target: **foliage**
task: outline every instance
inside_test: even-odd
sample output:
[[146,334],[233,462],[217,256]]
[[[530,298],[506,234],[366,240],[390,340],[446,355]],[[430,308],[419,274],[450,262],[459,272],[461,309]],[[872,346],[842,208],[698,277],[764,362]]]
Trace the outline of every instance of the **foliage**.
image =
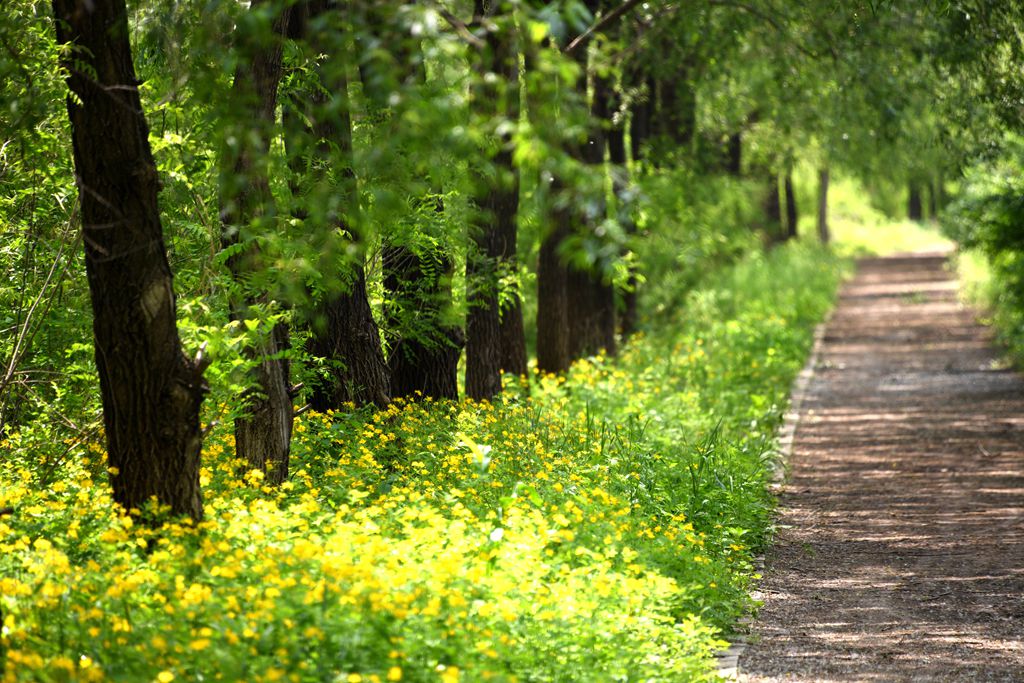
[[1024,233],[1021,228],[1024,217],[1024,204],[1021,199],[1024,188],[1024,141],[1015,135],[1006,137],[1003,155],[995,159],[978,163],[965,174],[958,198],[949,208],[944,221],[945,231],[966,250],[959,260],[959,268],[971,296],[991,310],[1000,333],[1018,359],[1024,349]]
[[764,540],[772,504],[766,490],[773,434],[783,412],[788,386],[808,351],[813,326],[828,308],[839,276],[835,261],[820,249],[795,244],[764,256],[752,256],[691,292],[666,327],[635,339],[617,360],[600,357],[576,365],[567,377],[538,376],[532,397],[494,403],[398,402],[381,412],[308,413],[297,421],[291,479],[279,488],[264,487],[261,475],[233,458],[232,435],[218,427],[206,442],[202,475],[209,518],[197,528],[173,521],[154,526],[136,524],[110,504],[102,445],[71,442],[62,465],[42,475],[38,449],[50,435],[27,428],[8,435],[0,481],[0,507],[14,506],[15,514],[0,518],[0,572],[8,680],[441,680],[708,680],[720,630],[752,606],[745,589],[753,575],[751,559]]
[[[842,253],[854,256],[874,256],[905,252],[949,249],[951,245],[935,225],[922,224],[907,220],[897,220],[877,205],[892,204],[891,200],[886,202],[885,192],[871,192],[855,177],[845,176],[834,180],[830,189],[830,227],[832,231],[836,249]],[[813,217],[809,217],[806,231],[813,230]],[[900,199],[904,195],[895,193]]]

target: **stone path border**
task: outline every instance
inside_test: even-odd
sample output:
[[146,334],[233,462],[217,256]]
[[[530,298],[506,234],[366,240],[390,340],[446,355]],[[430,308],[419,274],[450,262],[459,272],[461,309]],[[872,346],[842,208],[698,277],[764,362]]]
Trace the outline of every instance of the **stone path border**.
[[[776,456],[773,460],[772,490],[777,493],[784,483],[797,429],[801,419],[803,405],[807,396],[807,392],[820,358],[825,336],[831,317],[830,312],[823,321],[817,325],[814,331],[811,350],[806,362],[792,383],[788,407],[777,437]],[[740,673],[739,661],[747,647],[747,642],[743,635],[735,636],[727,648],[716,654],[718,677],[727,680],[736,680]],[[764,555],[754,558],[754,566],[758,573],[764,573]],[[749,626],[751,619],[745,618],[739,621],[740,627]],[[755,600],[760,600],[759,592],[755,590],[751,593]]]

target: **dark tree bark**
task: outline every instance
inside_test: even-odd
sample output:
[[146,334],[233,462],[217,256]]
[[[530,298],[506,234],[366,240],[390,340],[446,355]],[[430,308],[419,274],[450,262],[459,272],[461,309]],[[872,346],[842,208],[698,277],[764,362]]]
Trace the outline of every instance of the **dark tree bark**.
[[451,279],[454,265],[442,249],[429,249],[420,254],[406,247],[384,246],[383,255],[384,287],[395,297],[391,314],[401,310],[402,322],[392,321],[388,327],[404,329],[405,334],[395,340],[388,357],[391,395],[395,397],[420,395],[440,399],[456,400],[458,396],[457,365],[464,339],[460,328],[442,323],[446,309],[451,305]]
[[[516,267],[515,250],[519,196],[518,169],[514,167],[510,138],[493,129],[488,132],[498,150],[492,155],[490,168],[482,169],[478,175],[475,202],[478,214],[472,226],[466,265],[467,300],[466,343],[466,396],[475,399],[490,399],[501,391],[501,372],[504,368],[521,375],[525,373],[525,340],[522,330],[521,306],[517,295],[514,307],[501,312],[499,301],[500,276],[503,270]],[[477,114],[489,120],[491,128],[503,120],[517,121],[519,113],[519,66],[511,16],[485,11],[483,0],[476,0],[475,23],[482,26],[485,21],[495,27],[486,33],[484,48],[475,55],[475,69],[478,80],[473,90],[473,106]],[[507,369],[502,365],[507,351],[516,367]],[[518,316],[518,331],[514,321],[506,321],[503,331],[502,317]],[[518,349],[508,348],[522,340],[521,357]],[[488,74],[495,74],[497,78],[489,81]]]
[[696,130],[696,110],[697,104],[696,91],[692,82],[694,67],[688,60],[681,63],[674,78],[661,80],[659,84],[660,98],[658,116],[663,127],[661,131],[665,138],[686,154],[691,154]]
[[314,306],[310,323],[311,335],[307,349],[311,355],[326,359],[325,377],[313,387],[310,404],[313,409],[320,411],[336,409],[349,402],[357,406],[370,405],[385,407],[390,401],[389,378],[377,326],[367,297],[365,273],[361,264],[347,267],[353,279],[346,285],[342,285],[340,293],[326,295]]
[[727,149],[726,172],[730,175],[737,178],[742,175],[742,132],[737,131],[729,135],[727,143]]
[[817,230],[820,242],[827,245],[830,241],[830,232],[828,222],[828,195],[830,176],[828,167],[819,169],[818,178],[819,178],[817,212]]
[[798,237],[798,210],[792,176],[792,172],[787,170],[784,179],[784,188],[786,207],[786,229],[787,227],[786,240]]
[[769,243],[775,243],[783,239],[782,228],[782,210],[779,189],[779,175],[774,172],[769,172],[766,183],[766,192],[764,202],[764,211],[767,236]]
[[[570,266],[568,276],[568,305],[570,334],[569,353],[573,359],[596,353],[603,349],[610,355],[616,354],[616,322],[614,288],[605,280],[601,264],[596,264],[590,271]],[[607,79],[596,75],[594,81],[591,105],[591,126],[586,144],[579,151],[580,160],[590,166],[604,171],[607,142],[605,127],[610,118],[609,102],[611,95],[612,83]],[[602,183],[599,196],[592,199],[592,204],[598,207],[593,213],[579,215],[579,229],[593,235],[608,214]],[[586,82],[580,81],[581,95],[585,95]]]
[[[537,318],[537,366],[540,371],[555,373],[563,372],[569,368],[571,361],[569,346],[569,327],[568,272],[559,249],[570,233],[570,226],[574,218],[572,209],[561,199],[556,199],[556,204],[549,212],[550,223],[549,231],[541,242],[537,270],[538,303]],[[556,176],[552,185],[552,193],[556,195],[565,188]]]
[[908,219],[914,221],[919,221],[923,220],[923,207],[920,186],[916,183],[910,183],[908,189]]
[[[256,221],[272,219],[275,212],[266,163],[274,127],[278,85],[281,79],[283,42],[291,10],[284,9],[279,13],[268,36],[239,34],[236,41],[240,62],[235,72],[230,100],[236,125],[227,138],[236,141],[236,147],[229,147],[225,165],[232,172],[224,178],[221,191],[222,248],[235,248],[226,262],[238,289],[231,298],[231,316],[233,320],[249,320],[251,306],[270,303],[266,292],[245,291],[247,281],[266,269],[250,228]],[[288,328],[279,323],[272,330],[259,330],[259,337],[245,351],[254,366],[250,374],[251,387],[241,398],[247,413],[235,420],[236,454],[252,468],[266,472],[269,483],[281,483],[287,476],[293,416],[288,363],[282,354],[288,347]],[[251,4],[251,11],[258,11],[265,0]]]
[[938,218],[939,204],[937,193],[937,181],[932,181],[927,185],[928,193],[928,217],[934,220]]
[[937,178],[935,178],[931,187],[931,192],[935,205],[935,212],[933,216],[937,217],[939,212],[943,211],[948,202],[948,198],[946,190],[944,177],[940,174]]
[[[556,175],[550,186],[556,202],[549,212],[552,224],[541,245],[538,269],[538,293],[537,344],[538,368],[551,372],[564,371],[574,359],[605,347],[609,353],[615,354],[615,321],[614,292],[598,270],[585,272],[574,266],[570,267],[563,252],[565,240],[575,232],[593,231],[606,215],[603,186],[594,202],[573,200],[566,190],[565,181]],[[603,124],[607,105],[607,85],[599,77],[595,82],[595,94],[591,104],[591,120],[586,139],[577,143],[567,143],[567,152],[582,163],[593,166],[603,165],[606,146]],[[583,75],[587,73],[588,62],[585,50],[578,50],[571,55],[580,64]],[[577,95],[586,100],[587,81],[582,77],[576,84]],[[597,0],[587,0],[588,9],[596,13],[602,3]],[[584,213],[587,204],[599,206],[589,214]]]
[[129,511],[143,508],[153,496],[173,512],[199,520],[203,516],[199,477],[201,441],[199,411],[206,389],[202,376],[204,361],[185,357],[176,326],[176,306],[157,202],[159,181],[148,140],[148,129],[141,106],[129,41],[127,14],[123,0],[53,0],[58,42],[76,44],[80,49],[63,55],[71,95],[67,100],[80,201],[86,269],[93,309],[95,344],[108,453],[114,500]]
[[631,111],[630,122],[630,149],[633,163],[639,163],[645,159],[646,145],[651,136],[656,90],[656,84],[653,78],[645,78],[646,86],[646,92],[639,101],[635,102]]
[[[503,371],[521,377],[528,375],[528,369],[522,300],[519,290],[509,295],[506,305],[500,311],[500,324],[501,366]],[[501,259],[512,272],[518,272],[517,230],[512,230],[502,242]]]
[[[609,161],[612,167],[613,192],[616,198],[617,218],[625,233],[632,238],[637,234],[637,226],[633,217],[632,184],[631,173],[626,155],[625,132],[624,123],[621,118],[608,121],[607,139]],[[619,328],[623,335],[629,335],[636,331],[637,321],[637,295],[638,279],[635,267],[631,265],[628,281],[625,289],[621,294],[622,303],[619,321]],[[621,105],[621,99],[614,89],[611,93],[609,112],[613,117]]]
[[[323,291],[313,297],[307,315],[311,333],[307,349],[311,355],[325,359],[324,375],[312,386],[311,407],[320,411],[339,408],[345,403],[383,407],[390,403],[390,382],[379,333],[367,295],[363,248],[358,231],[353,229],[350,218],[358,213],[357,179],[353,167],[353,151],[345,45],[339,29],[331,24],[341,19],[332,0],[308,0],[295,6],[291,35],[317,56],[316,74],[320,85],[304,95],[300,104],[311,127],[293,125],[290,134],[292,159],[308,159],[306,199],[317,204],[302,210],[314,244],[321,249],[319,270],[324,277]],[[355,243],[354,255],[348,254],[352,239]],[[325,211],[320,204],[336,207]]]

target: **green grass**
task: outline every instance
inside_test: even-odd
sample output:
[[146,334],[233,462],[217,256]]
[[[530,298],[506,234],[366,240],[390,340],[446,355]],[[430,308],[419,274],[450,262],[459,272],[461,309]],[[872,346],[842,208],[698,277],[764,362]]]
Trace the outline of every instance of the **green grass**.
[[[981,321],[995,328],[1000,342],[1004,345],[1009,357],[1007,361],[1018,368],[1024,367],[1024,305],[1015,278],[1009,274],[1019,270],[1005,264],[1002,271],[999,263],[994,264],[981,248],[959,250],[954,261],[960,284],[962,297],[966,302],[979,308],[985,314]],[[1011,252],[998,254],[997,259],[1019,262],[1019,257]]]
[[[385,411],[306,414],[296,425],[292,477],[276,490],[233,458],[232,435],[220,427],[206,440],[202,474],[208,519],[197,528],[172,521],[152,529],[133,524],[112,506],[101,445],[54,442],[50,431],[32,425],[6,437],[0,473],[0,508],[12,506],[15,514],[0,517],[0,575],[5,681],[117,680],[330,681],[710,681],[720,635],[751,607],[752,559],[765,542],[773,504],[767,488],[774,443],[791,382],[809,351],[813,328],[830,307],[841,271],[839,260],[812,245],[793,244],[764,255],[756,253],[692,289],[666,326],[630,341],[617,359],[598,357],[576,364],[566,377],[534,376],[530,395],[495,403],[398,402]],[[61,453],[64,459],[44,481],[39,464]]]
[[[941,234],[937,225],[906,220],[895,220],[873,207],[864,199],[866,191],[859,181],[849,178],[835,179],[830,188],[830,228],[836,250],[842,254],[855,257],[888,255],[898,253],[925,251],[946,251],[952,249],[953,243]],[[814,231],[814,224],[808,224],[807,231]]]

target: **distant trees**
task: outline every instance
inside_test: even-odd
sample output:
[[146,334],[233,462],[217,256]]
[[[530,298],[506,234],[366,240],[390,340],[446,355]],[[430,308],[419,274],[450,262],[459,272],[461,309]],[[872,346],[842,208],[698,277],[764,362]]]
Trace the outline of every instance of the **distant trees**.
[[[201,276],[214,327],[230,337],[218,350],[232,357],[230,407],[238,455],[274,483],[287,477],[294,400],[320,411],[388,405],[396,396],[459,398],[459,365],[464,357],[465,396],[490,400],[502,392],[502,373],[528,374],[527,340],[535,340],[537,369],[562,373],[580,356],[618,350],[622,336],[641,327],[639,298],[645,277],[635,256],[649,247],[655,213],[675,201],[669,221],[698,227],[680,254],[658,254],[668,260],[734,253],[695,212],[705,195],[779,241],[797,237],[798,198],[817,196],[817,233],[828,242],[828,194],[832,174],[855,173],[907,188],[911,215],[942,202],[942,180],[955,168],[945,141],[958,124],[949,102],[932,106],[938,85],[952,83],[949,100],[973,102],[980,82],[1002,90],[982,99],[989,121],[1008,121],[1019,84],[1002,57],[1014,38],[957,19],[958,13],[1018,21],[1017,11],[972,1],[955,3],[947,15],[904,1],[866,8],[814,2],[786,8],[706,0],[689,5],[631,0],[532,2],[417,3],[406,0],[343,4],[322,0],[256,0],[249,4],[184,0],[173,8],[143,0],[133,9],[152,76],[140,99],[123,0],[53,0],[71,96],[68,100],[105,421],[118,501],[137,508],[151,495],[198,519],[199,415],[205,359],[187,359],[180,343],[167,253],[186,273],[203,250],[225,273]],[[168,203],[176,238],[165,245],[156,197],[160,181],[141,107],[146,96],[161,110],[157,152],[174,146],[180,122],[204,121],[170,171],[184,189]],[[0,393],[12,383],[15,363],[25,356],[23,339],[9,353]],[[177,21],[174,37],[161,29],[167,16]],[[990,33],[1005,47],[986,45]]]

